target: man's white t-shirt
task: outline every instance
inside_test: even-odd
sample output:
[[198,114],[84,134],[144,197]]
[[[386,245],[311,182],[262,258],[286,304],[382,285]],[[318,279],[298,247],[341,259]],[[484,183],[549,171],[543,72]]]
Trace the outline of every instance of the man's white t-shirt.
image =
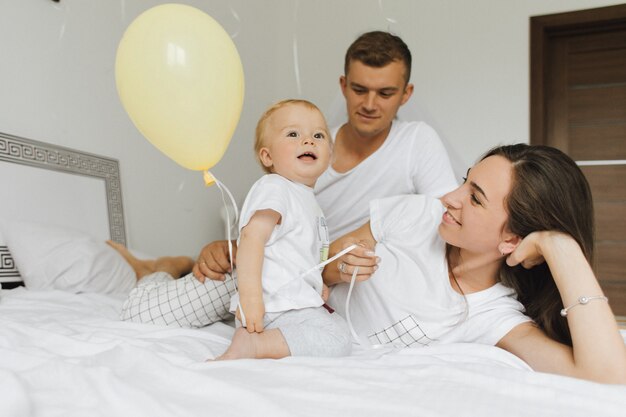
[[[255,212],[259,210],[270,209],[281,214],[281,222],[274,229],[265,247],[262,274],[263,299],[267,313],[321,306],[324,302],[321,297],[322,285],[321,271],[317,269],[307,274],[301,275],[327,258],[329,243],[326,221],[311,188],[305,185],[291,181],[279,175],[270,174],[264,176],[253,185],[247,196],[242,209],[239,230],[246,226]],[[230,311],[234,313],[239,301],[239,295],[235,294],[231,300]]]
[[[405,122],[395,120],[392,125],[389,135],[380,148],[354,168],[344,173],[338,173],[330,166],[318,180],[314,188],[315,194],[328,222],[331,241],[355,230],[369,219],[369,202],[374,199],[403,194],[422,194],[438,197],[456,188],[458,184],[454,176],[447,152],[435,130],[423,122]],[[337,127],[330,132],[335,138],[339,127]]]
[[[444,209],[439,200],[420,195],[404,195],[371,201],[371,230],[377,242],[375,252],[381,259],[379,268],[369,280],[355,284],[350,302],[350,315],[355,331],[375,345],[389,343],[400,346],[426,346],[434,343],[471,342],[494,345],[515,326],[530,320],[524,313],[523,305],[516,299],[515,291],[499,283],[485,290],[466,295],[465,299],[451,287],[445,254],[446,245],[437,232]],[[348,284],[339,284],[332,289],[328,304],[344,317]]]

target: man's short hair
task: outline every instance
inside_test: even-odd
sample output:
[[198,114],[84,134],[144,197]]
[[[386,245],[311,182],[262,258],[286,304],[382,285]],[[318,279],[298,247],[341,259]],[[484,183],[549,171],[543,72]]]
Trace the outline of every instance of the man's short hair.
[[347,75],[351,61],[357,60],[368,66],[379,68],[385,66],[394,61],[400,61],[404,63],[406,69],[405,76],[405,80],[408,85],[410,77],[412,57],[409,49],[405,42],[399,37],[390,33],[381,31],[373,31],[362,34],[349,47],[345,55],[344,74]]

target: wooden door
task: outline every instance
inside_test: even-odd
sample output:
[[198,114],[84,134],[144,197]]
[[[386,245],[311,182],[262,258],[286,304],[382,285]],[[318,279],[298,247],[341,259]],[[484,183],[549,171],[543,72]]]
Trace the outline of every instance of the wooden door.
[[531,143],[550,145],[559,148],[576,160],[589,181],[593,195],[596,218],[594,269],[616,315],[626,316],[626,5],[608,7],[531,18]]

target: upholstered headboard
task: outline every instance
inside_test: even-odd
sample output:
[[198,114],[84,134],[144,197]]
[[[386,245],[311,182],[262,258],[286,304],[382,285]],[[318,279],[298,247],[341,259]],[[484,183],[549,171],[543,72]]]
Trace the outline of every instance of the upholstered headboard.
[[[0,133],[0,191],[2,196],[0,206],[0,219],[5,222],[14,220],[34,220],[75,228],[103,239],[107,239],[126,244],[126,237],[122,199],[119,164],[117,160],[72,149],[11,135]],[[0,282],[6,287],[5,283],[20,281],[19,273],[0,231]]]

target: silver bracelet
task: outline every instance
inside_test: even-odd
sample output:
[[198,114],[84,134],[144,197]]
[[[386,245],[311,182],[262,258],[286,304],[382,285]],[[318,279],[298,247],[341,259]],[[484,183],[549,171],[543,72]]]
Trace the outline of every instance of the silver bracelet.
[[585,305],[589,303],[590,301],[595,300],[602,300],[608,302],[608,298],[605,296],[600,295],[602,296],[582,296],[578,298],[577,302],[561,310],[560,314],[562,317],[566,317],[568,313],[569,310],[579,305]]

